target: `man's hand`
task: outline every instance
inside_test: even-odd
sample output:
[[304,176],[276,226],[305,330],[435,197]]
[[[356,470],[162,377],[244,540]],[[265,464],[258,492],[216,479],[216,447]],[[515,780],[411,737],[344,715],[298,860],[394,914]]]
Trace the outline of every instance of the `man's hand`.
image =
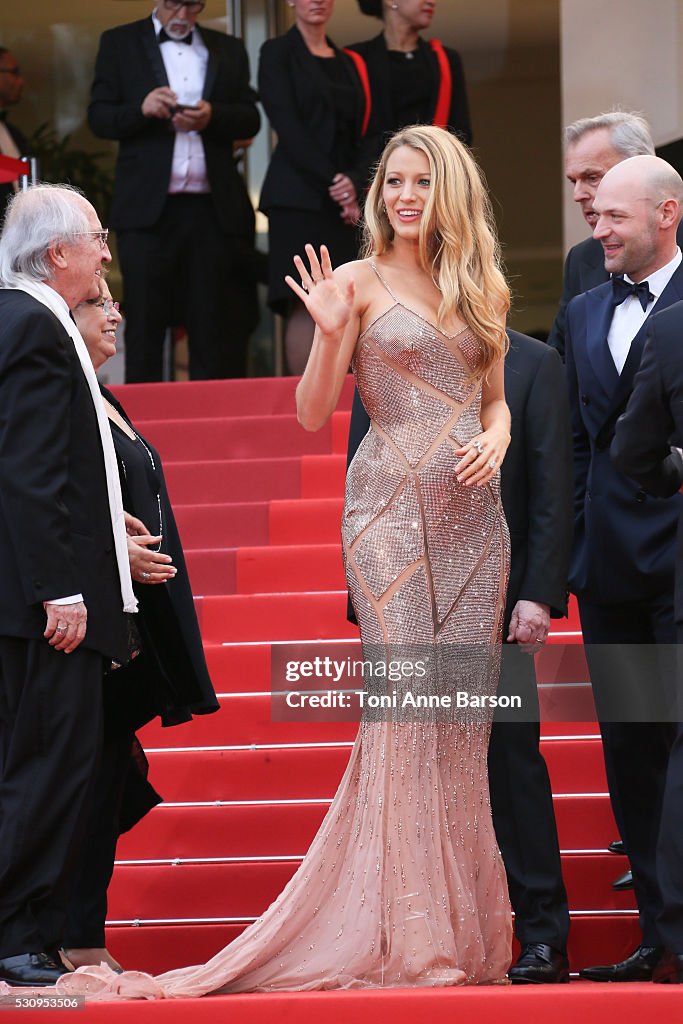
[[187,132],[195,131],[202,132],[208,125],[211,119],[212,113],[212,109],[211,104],[204,100],[200,100],[196,106],[196,109],[187,109],[177,112],[172,118],[172,123],[176,131]]
[[507,641],[511,643],[516,642],[526,654],[537,654],[547,639],[550,626],[550,612],[549,605],[525,600],[519,600],[513,609]]
[[161,86],[151,91],[145,98],[142,103],[141,110],[145,117],[169,120],[172,116],[177,100],[176,94],[167,86]]
[[44,635],[50,645],[66,654],[70,653],[76,649],[85,637],[87,622],[87,610],[83,601],[70,604],[56,604],[49,602],[44,602],[43,606],[47,616],[47,623]]

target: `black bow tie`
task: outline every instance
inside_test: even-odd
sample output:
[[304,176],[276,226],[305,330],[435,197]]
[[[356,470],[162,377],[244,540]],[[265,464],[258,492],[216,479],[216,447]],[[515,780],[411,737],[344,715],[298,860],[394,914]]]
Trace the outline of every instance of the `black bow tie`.
[[158,39],[159,44],[166,42],[171,42],[191,45],[193,34],[191,30],[185,37],[179,39],[172,37],[167,33],[163,27],[159,30]]
[[628,282],[621,276],[612,277],[613,297],[614,306],[620,305],[627,298],[633,295],[637,296],[643,310],[646,311],[648,303],[654,300],[655,296],[650,292],[648,280],[637,283]]

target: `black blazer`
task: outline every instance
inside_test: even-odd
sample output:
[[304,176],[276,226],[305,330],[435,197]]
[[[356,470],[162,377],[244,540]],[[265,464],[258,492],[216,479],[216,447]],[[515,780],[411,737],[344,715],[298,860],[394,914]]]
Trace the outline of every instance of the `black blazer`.
[[[610,274],[605,270],[602,244],[596,239],[589,237],[571,248],[568,253],[565,261],[563,281],[563,291],[558,310],[547,340],[549,345],[557,350],[564,361],[565,355],[566,309],[572,298],[609,280]],[[678,244],[683,247],[683,224],[680,224],[677,233]]]
[[[113,228],[120,230],[150,227],[159,219],[166,201],[171,170],[175,134],[169,122],[145,117],[140,109],[147,93],[169,83],[151,17],[106,31],[101,37],[87,120],[95,136],[120,141],[110,222]],[[246,189],[232,156],[232,140],[253,137],[261,125],[255,95],[250,87],[248,58],[242,40],[206,28],[196,28],[210,53],[202,97],[212,104],[212,119],[202,135],[209,183],[218,221],[226,234],[252,238],[254,215]]]
[[[508,329],[510,345],[505,361],[505,396],[511,412],[511,441],[501,471],[501,497],[510,532],[511,550],[510,574],[505,613],[505,631],[517,600],[526,600],[548,604],[554,617],[565,616],[567,609],[567,580],[572,534],[571,494],[572,486],[571,437],[566,385],[561,360],[544,343]],[[366,434],[370,421],[356,390],[349,437],[349,463]]]
[[308,48],[299,30],[294,25],[286,34],[265,42],[261,48],[258,75],[259,97],[278,140],[267,171],[258,206],[264,213],[274,206],[318,211],[328,199],[328,189],[338,172],[349,174],[361,198],[368,180],[371,160],[378,142],[367,134],[362,139],[361,134],[366,107],[365,96],[352,59],[328,42],[341,58],[356,96],[356,117],[357,143],[353,152],[349,154],[347,166],[338,167],[333,157],[336,138],[335,108],[329,80]]
[[[380,34],[372,39],[352,44],[350,48],[360,54],[366,62],[372,99],[372,118],[377,139],[376,160],[379,156],[386,142],[390,136],[405,125],[400,124],[392,102],[390,59],[384,35]],[[451,71],[452,91],[448,128],[467,144],[471,144],[472,134],[464,73],[461,57],[456,50],[444,47]],[[432,123],[436,107],[440,77],[438,60],[431,46],[420,38],[417,47],[426,57],[433,76],[433,91],[430,108],[425,123]]]
[[82,593],[88,612],[85,646],[99,651],[108,658],[124,663],[128,656],[127,616],[123,613],[119,578],[115,558],[102,451],[93,400],[71,340],[58,320],[44,305],[22,291],[1,289],[0,294],[0,635],[40,639],[45,627],[44,601]]
[[[190,584],[181,543],[166,486],[161,460],[155,448],[145,440],[155,459],[162,519],[164,526],[163,551],[171,556],[177,571],[176,577],[162,585],[133,584],[140,608],[134,621],[142,640],[141,648],[144,658],[113,674],[112,683],[117,696],[116,710],[110,712],[135,730],[158,714],[164,725],[173,725],[189,720],[193,715],[213,712],[219,708],[206,663]],[[127,485],[126,475],[121,465],[122,436],[114,425],[112,434],[119,462],[124,508],[133,515],[144,518],[142,510],[136,507]],[[126,421],[131,422],[119,402],[105,387],[100,386],[102,393]],[[156,490],[149,497],[156,504]]]
[[[620,376],[617,372],[606,342],[614,308],[610,281],[574,298],[567,308],[566,355],[574,447],[575,485],[575,534],[570,573],[570,589],[589,603],[607,605],[648,600],[673,591],[674,542],[680,505],[679,496],[665,502],[655,500],[615,468],[608,454],[618,418],[625,410],[639,366],[651,316],[645,322],[634,339]],[[654,307],[657,314],[683,298],[683,265],[676,270]]]
[[[611,450],[612,459],[617,470],[636,480],[648,493],[661,498],[670,498],[677,493],[683,482],[683,462],[672,446],[683,447],[683,350],[680,345],[683,334],[683,302],[678,302],[650,318],[641,362],[625,412],[617,422]],[[683,504],[678,497],[677,502],[680,510],[677,534],[675,612],[677,622],[683,622]]]

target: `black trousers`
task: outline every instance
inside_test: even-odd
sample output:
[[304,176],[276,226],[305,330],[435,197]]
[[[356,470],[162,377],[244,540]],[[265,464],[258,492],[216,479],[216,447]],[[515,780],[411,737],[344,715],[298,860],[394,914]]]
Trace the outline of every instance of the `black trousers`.
[[245,376],[247,343],[256,321],[255,290],[252,268],[253,247],[245,240],[226,235],[218,225],[211,195],[169,195],[160,219],[152,228],[121,231],[117,235],[118,250],[124,283],[126,382],[158,381],[163,379],[163,345],[166,331],[169,326],[184,325],[188,333],[190,378],[195,379],[213,379]]
[[[643,942],[648,947],[662,944],[657,919],[662,909],[662,898],[656,871],[656,853],[669,756],[676,730],[671,721],[651,721],[651,709],[660,696],[672,693],[673,654],[676,641],[672,593],[646,603],[600,606],[578,601],[585,649],[601,731],[607,779],[614,815],[631,863]],[[614,721],[621,706],[628,716],[641,702],[643,715],[641,721]],[[640,659],[635,645],[645,645]]]
[[677,678],[679,697],[679,720],[676,737],[670,753],[663,802],[661,825],[657,848],[657,873],[662,899],[662,909],[658,920],[659,930],[663,943],[673,952],[683,955],[683,724],[683,672],[683,624],[679,623],[677,628],[679,651],[679,660]]
[[[550,781],[545,761],[540,751],[540,721],[503,721],[494,719],[488,755],[489,782],[494,826],[507,874],[510,898],[515,914],[515,934],[522,945],[535,942],[547,943],[561,952],[565,951],[570,924],[567,897],[562,876],[561,861]],[[499,693],[521,695],[525,718],[538,718],[538,702],[534,659],[514,645],[504,645]]]
[[103,657],[98,653],[81,647],[69,655],[54,651],[43,639],[28,640],[0,636],[0,957],[54,949],[62,943],[69,879],[83,836],[102,742],[102,691]]

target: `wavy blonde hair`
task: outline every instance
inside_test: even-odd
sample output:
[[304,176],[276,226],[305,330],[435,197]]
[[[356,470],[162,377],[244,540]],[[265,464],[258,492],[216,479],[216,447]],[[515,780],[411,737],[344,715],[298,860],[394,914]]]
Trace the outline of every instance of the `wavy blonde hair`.
[[394,236],[384,205],[383,190],[389,158],[399,147],[408,146],[425,154],[429,162],[431,186],[420,223],[419,238],[419,257],[422,268],[429,274],[442,296],[437,320],[441,325],[455,312],[482,342],[484,353],[478,372],[487,373],[506,353],[508,342],[503,319],[510,305],[510,293],[501,267],[500,252],[490,202],[481,172],[465,145],[444,129],[432,126],[409,126],[395,134],[384,149],[365,203],[363,256],[380,255],[391,250]]

